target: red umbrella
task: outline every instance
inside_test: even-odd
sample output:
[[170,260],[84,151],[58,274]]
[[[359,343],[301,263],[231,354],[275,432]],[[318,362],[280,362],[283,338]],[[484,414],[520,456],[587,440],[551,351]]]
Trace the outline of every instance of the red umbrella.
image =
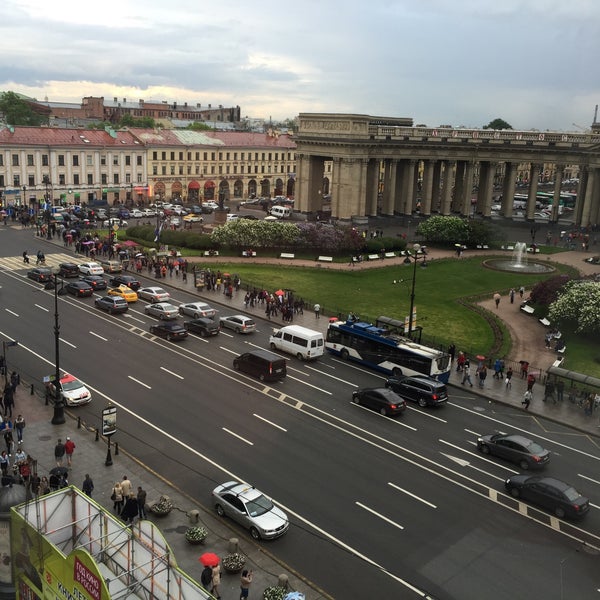
[[280,289],[275,292],[275,295],[280,296],[282,296],[286,293],[281,289]]
[[214,567],[220,562],[220,558],[214,553],[210,552],[206,552],[200,556],[198,560],[202,563],[203,566]]
[[475,358],[480,361],[486,360],[484,359],[487,358],[483,355],[480,354],[475,357]]

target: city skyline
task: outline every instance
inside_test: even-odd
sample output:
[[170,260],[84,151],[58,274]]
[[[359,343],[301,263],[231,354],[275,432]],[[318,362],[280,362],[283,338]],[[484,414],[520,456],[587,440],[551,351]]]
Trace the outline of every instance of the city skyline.
[[584,0],[574,0],[568,4],[554,0],[469,0],[416,2],[375,0],[367,6],[353,1],[318,4],[312,0],[289,6],[267,0],[259,0],[251,5],[232,0],[216,5],[188,0],[174,0],[166,6],[153,0],[105,1],[101,10],[68,0],[7,0],[0,8],[0,49],[4,58],[0,90],[21,93],[43,101],[80,103],[84,95],[208,105],[241,106],[242,117],[284,120],[305,112],[353,113],[412,118],[416,124],[480,127],[499,117],[517,129],[580,131],[591,126],[600,96],[598,63],[600,3]]

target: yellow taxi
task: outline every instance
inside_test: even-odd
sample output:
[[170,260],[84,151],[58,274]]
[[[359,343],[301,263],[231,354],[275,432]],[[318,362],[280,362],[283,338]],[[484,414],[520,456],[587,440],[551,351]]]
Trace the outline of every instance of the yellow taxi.
[[137,293],[125,285],[120,285],[120,286],[108,288],[107,294],[111,296],[119,296],[125,299],[129,303],[135,302],[139,299]]

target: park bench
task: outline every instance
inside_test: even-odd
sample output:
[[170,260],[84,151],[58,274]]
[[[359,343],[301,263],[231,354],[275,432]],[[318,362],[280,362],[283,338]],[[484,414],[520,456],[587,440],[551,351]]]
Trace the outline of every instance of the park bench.
[[385,254],[385,258],[395,258],[396,256],[395,252],[386,252]]
[[525,304],[520,307],[520,310],[528,314],[534,314],[535,310],[534,308],[526,304]]
[[316,260],[319,262],[333,262],[333,257],[329,256],[319,256]]
[[367,256],[368,260],[380,260],[380,256],[377,254],[370,254]]
[[530,253],[534,253],[536,254],[540,252],[540,249],[538,248],[529,247],[528,249],[527,247],[527,252]]
[[279,257],[283,259],[293,259],[295,258],[295,254],[293,253],[281,253]]
[[546,317],[539,319],[539,321],[543,326],[548,327],[549,327],[551,323],[550,322]]
[[219,252],[215,250],[208,250],[204,251],[204,256],[206,257],[215,256],[219,256]]
[[256,251],[242,251],[242,256],[245,257],[256,257],[257,255]]

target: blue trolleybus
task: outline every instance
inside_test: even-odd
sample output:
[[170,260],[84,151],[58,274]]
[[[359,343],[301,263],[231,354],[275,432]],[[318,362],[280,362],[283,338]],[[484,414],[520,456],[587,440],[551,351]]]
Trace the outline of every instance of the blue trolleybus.
[[385,317],[380,317],[374,325],[364,322],[348,320],[331,322],[328,328],[326,340],[326,348],[330,353],[380,371],[397,376],[423,374],[443,382],[448,383],[451,367],[449,354],[443,351],[434,349],[415,342],[401,335],[405,323]]

